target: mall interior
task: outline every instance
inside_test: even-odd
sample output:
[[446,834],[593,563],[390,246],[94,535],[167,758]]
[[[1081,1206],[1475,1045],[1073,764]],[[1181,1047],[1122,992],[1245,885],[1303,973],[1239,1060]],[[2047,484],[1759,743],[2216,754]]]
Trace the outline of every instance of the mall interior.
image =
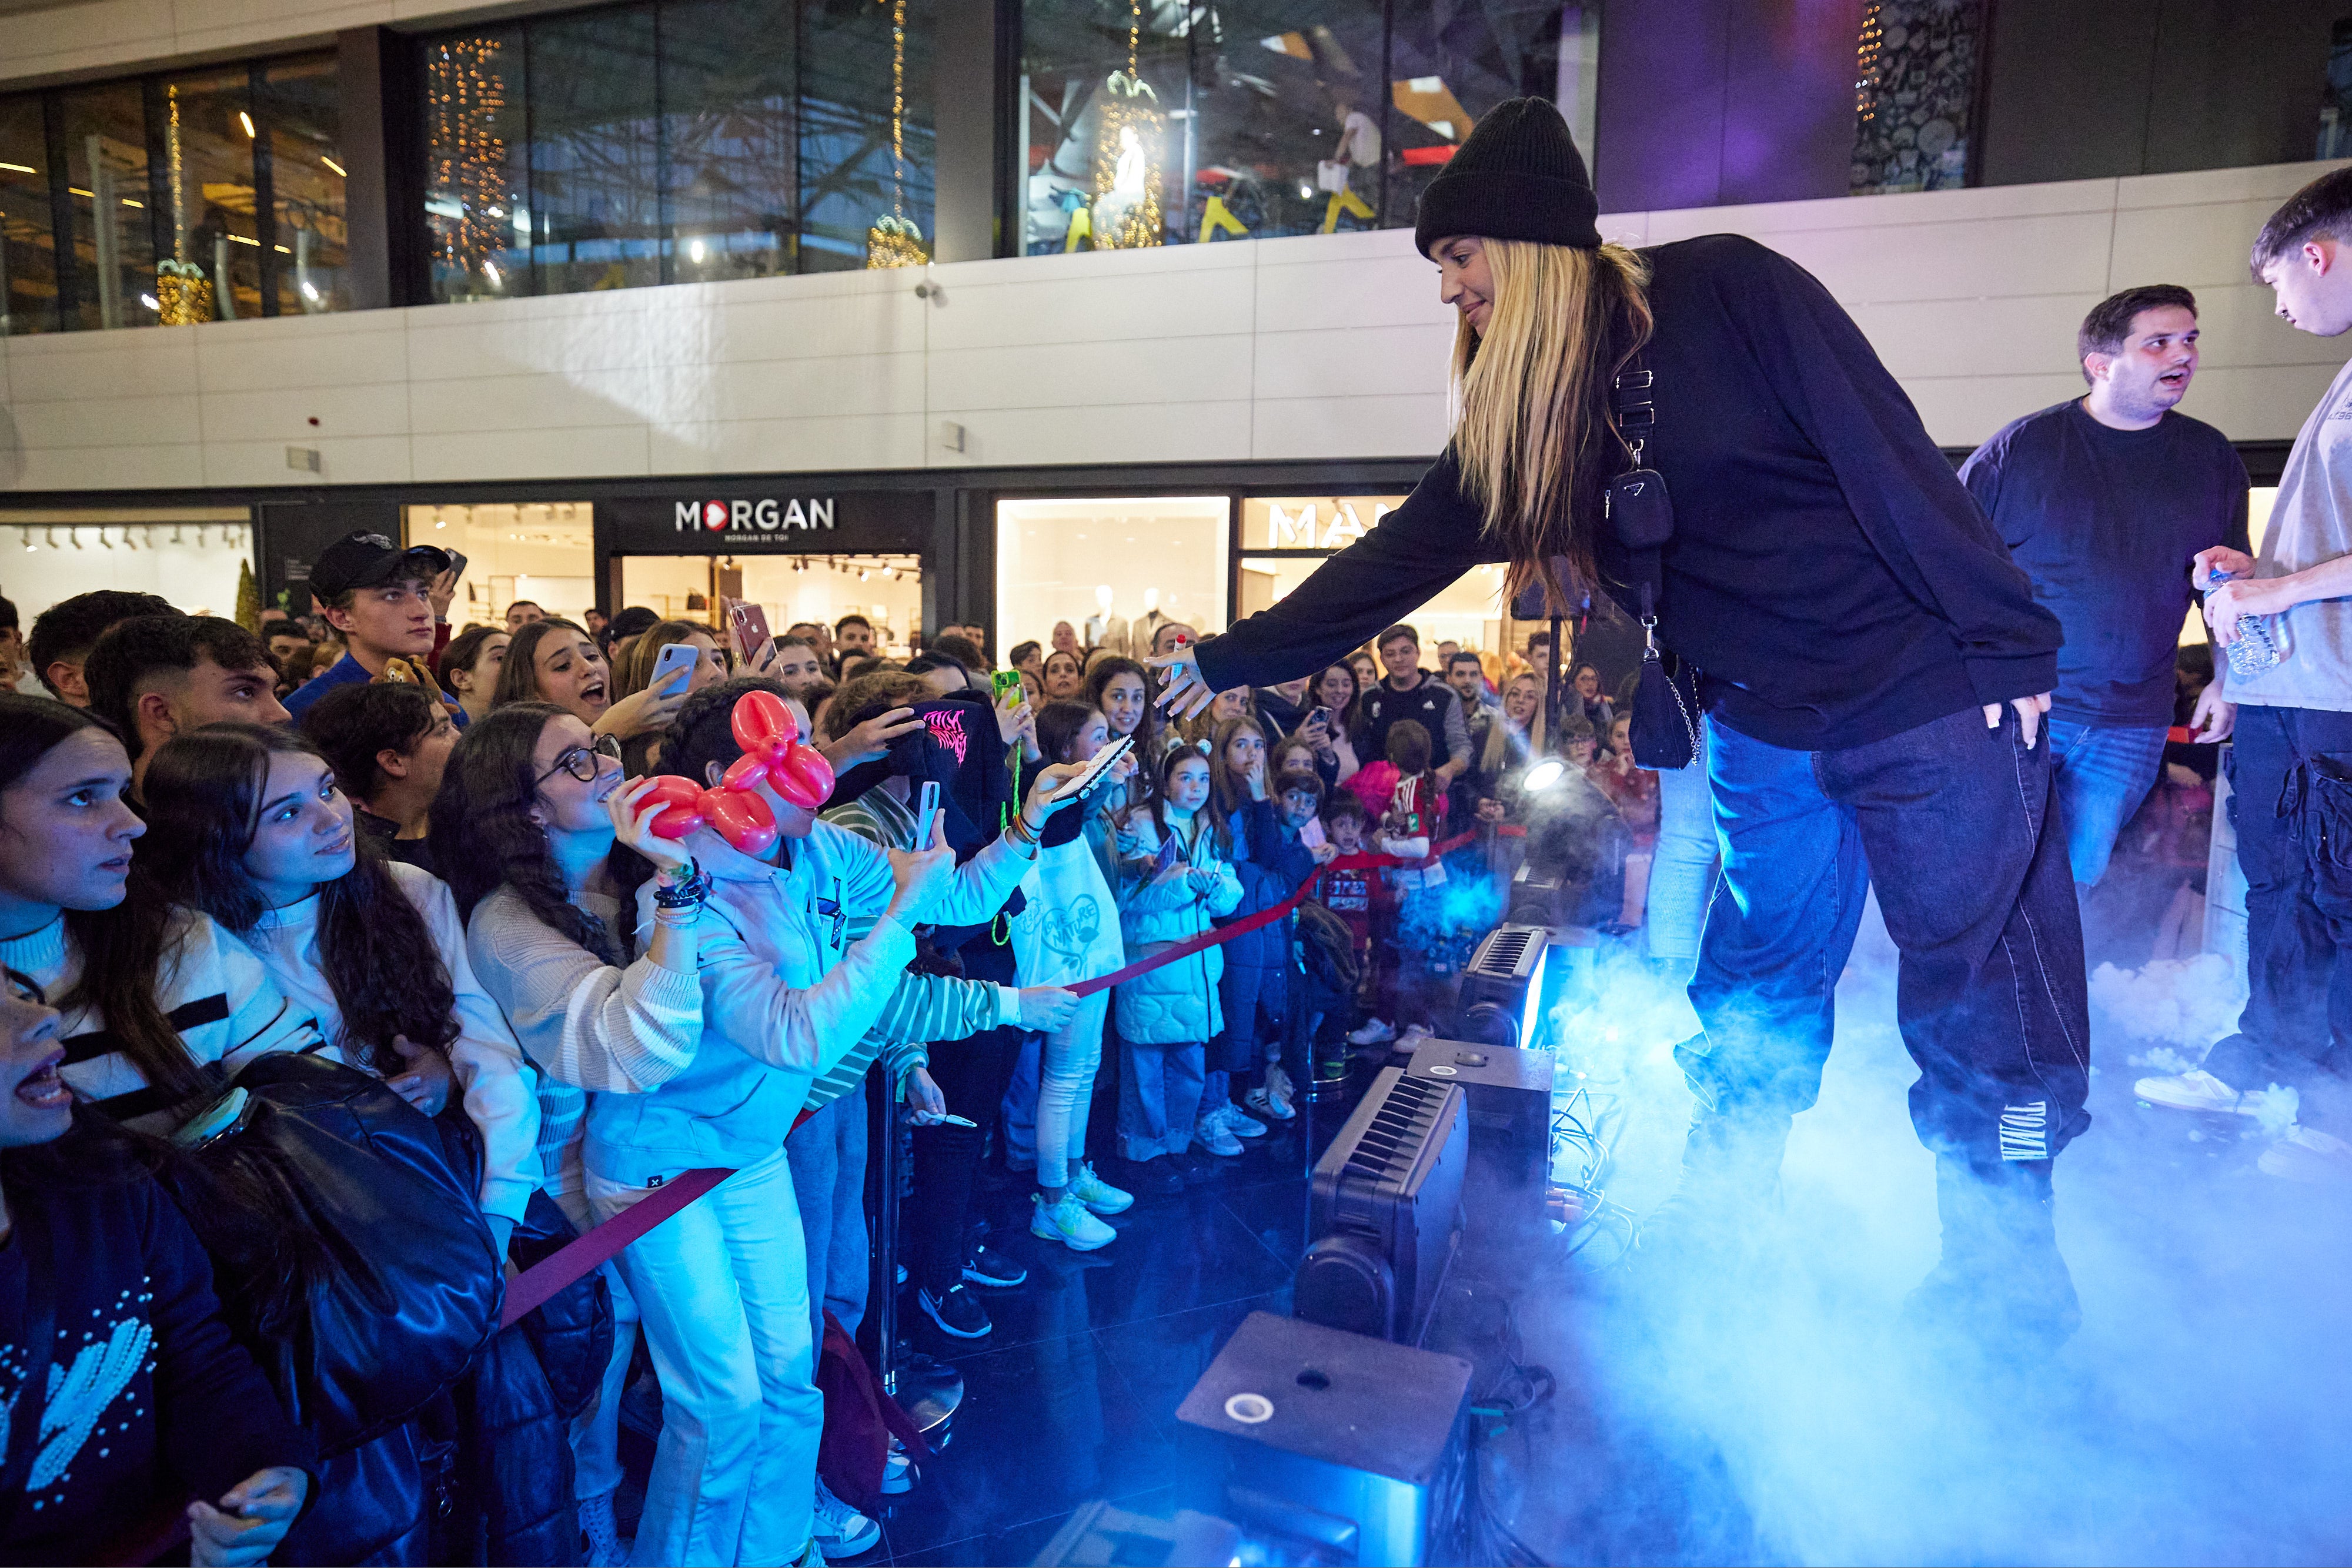
[[[1239,913],[1199,916],[1201,938],[1286,900],[1229,731],[1112,714],[1101,661],[1176,650],[1179,667],[1383,527],[1453,439],[1457,319],[1415,214],[1498,104],[1546,99],[1588,168],[1605,241],[1647,251],[1713,234],[1758,241],[1817,279],[1956,470],[2013,421],[2085,402],[2086,312],[2131,290],[2193,292],[2189,417],[2243,468],[2245,539],[2262,577],[2304,570],[2352,546],[2270,537],[2328,479],[2345,341],[2286,318],[2250,254],[2264,225],[2352,156],[2352,6],[2329,0],[0,0],[0,592],[9,691],[65,694],[35,658],[40,617],[95,590],[158,596],[186,615],[299,628],[304,682],[372,679],[343,648],[351,535],[454,565],[437,615],[494,639],[551,619],[623,675],[616,617],[705,632],[725,675],[738,607],[814,629],[812,749],[853,675],[1097,705],[1160,777],[1109,808],[1086,840],[1118,882],[1159,843],[1187,756],[1206,755],[1216,824],[1247,821]],[[551,1297],[613,1326],[609,1371],[558,1376],[533,1291],[423,1404],[367,1435],[310,1433],[303,1518],[272,1562],[904,1563],[2336,1562],[2352,1551],[2352,1147],[2320,1130],[2329,1095],[2215,1078],[2202,1052],[2253,1030],[2277,869],[2242,860],[2247,721],[2237,744],[2195,735],[2214,643],[2196,603],[2171,645],[2183,683],[2109,864],[2076,868],[2087,1130],[2055,1161],[2055,1229],[2080,1326],[2055,1345],[1918,1333],[1914,1288],[1951,1252],[1954,1221],[1913,1123],[1934,1031],[1913,949],[1929,937],[1877,895],[1843,919],[1852,951],[1807,983],[1836,1047],[1788,1131],[1785,1163],[1751,1176],[1733,1250],[1696,1278],[1644,1265],[1709,1109],[1694,979],[1711,965],[1747,875],[1793,878],[1832,899],[1843,850],[1743,871],[1703,747],[1693,788],[1708,956],[1659,933],[1675,782],[1643,767],[1633,716],[1657,692],[1641,630],[1607,593],[1545,603],[1489,548],[1459,545],[1459,572],[1400,617],[1417,635],[1399,664],[1327,687],[1244,687],[1218,719],[1246,711],[1280,811],[1285,768],[1328,803],[1367,789],[1315,737],[1383,736],[1403,797],[1367,799],[1373,937],[1339,1001],[1316,1011],[1311,916],[1336,886],[1318,852],[1269,958],[1162,950],[1190,934],[1115,901],[1080,922],[1032,872],[970,959],[924,926],[913,979],[1055,987],[1120,972],[1074,1014],[1100,1037],[1072,1092],[1060,1020],[1018,1019],[1003,988],[993,1068],[876,1069],[847,1113],[768,1144],[796,1297],[845,1331],[771,1348],[751,1290],[718,1277],[692,1293],[749,1315],[723,1364],[677,1337],[702,1331],[630,1296],[654,1277],[643,1240],[611,1231]],[[612,1185],[593,1168],[603,1101],[512,1017],[514,1071],[538,1086],[536,1174],[592,1248]],[[1416,838],[1411,764],[1369,700],[1444,684],[1449,824]],[[531,1332],[553,1437],[532,1448],[444,1430],[480,1417],[499,1350]],[[1150,1079],[1189,1049],[1217,1111],[1166,1159],[1133,1157]],[[1141,1043],[1123,965],[1198,965],[1205,1014],[1167,1051]],[[209,1560],[168,1448],[149,1465],[155,1525],[89,1562]],[[1536,799],[1564,767],[1622,837],[1565,862]],[[2290,985],[2343,1075],[2352,967]],[[294,1331],[255,1329],[236,1265],[212,1259],[229,1336],[267,1372]],[[316,1523],[339,1493],[406,1521],[364,1552]],[[780,1000],[767,1054],[751,1053],[798,1095],[818,1064]],[[559,1521],[499,1534],[509,1470],[535,1470]],[[1079,1099],[1066,1189],[1041,1187],[1046,1105]],[[1022,908],[1045,942],[1100,942],[1079,970],[1031,970]],[[590,1123],[586,1194],[546,1139],[565,1114]],[[2344,941],[2343,910],[2305,893],[2296,940]],[[38,1339],[0,1266],[0,1339]],[[2147,1084],[2201,1080],[2229,1102],[2185,1110]],[[1734,600],[1782,541],[1767,539],[1716,588]],[[781,1547],[753,1526],[772,1492],[794,1500]],[[2295,789],[2344,788],[2316,739]],[[2352,625],[2289,620],[2309,659]],[[844,918],[838,886],[808,894],[807,930]],[[929,1278],[942,1204],[961,1273]],[[28,1385],[23,1356],[0,1350],[0,1395]],[[706,1402],[751,1412],[740,1444]]]

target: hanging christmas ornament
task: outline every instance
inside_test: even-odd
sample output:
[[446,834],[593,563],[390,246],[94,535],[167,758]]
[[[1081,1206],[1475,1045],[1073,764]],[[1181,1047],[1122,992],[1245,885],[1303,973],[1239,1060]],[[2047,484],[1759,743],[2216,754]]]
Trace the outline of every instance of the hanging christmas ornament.
[[183,202],[183,152],[179,95],[176,84],[167,84],[168,120],[167,141],[174,256],[157,264],[154,293],[162,325],[196,324],[214,319],[214,287],[199,267],[186,260],[186,229]]
[[1098,108],[1091,227],[1093,246],[1105,249],[1157,246],[1165,241],[1160,190],[1165,120],[1153,89],[1140,79],[1139,65],[1141,0],[1130,0],[1129,49],[1126,70],[1110,73]]
[[905,107],[905,29],[907,0],[892,0],[893,47],[891,130],[893,172],[893,213],[877,220],[867,231],[867,268],[877,269],[923,266],[931,258],[923,247],[919,227],[905,214],[905,165],[903,141]]

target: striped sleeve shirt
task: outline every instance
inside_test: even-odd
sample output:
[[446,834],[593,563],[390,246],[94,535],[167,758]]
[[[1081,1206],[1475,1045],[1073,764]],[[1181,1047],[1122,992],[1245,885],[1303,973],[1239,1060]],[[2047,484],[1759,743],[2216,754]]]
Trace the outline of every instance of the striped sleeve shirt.
[[[1012,988],[954,977],[910,973],[903,976],[885,1011],[856,1048],[813,1084],[803,1111],[809,1114],[855,1088],[876,1061],[881,1061],[893,1090],[914,1069],[929,1066],[928,1042],[955,1040],[1019,1021],[1019,992]],[[822,820],[887,850],[912,850],[917,826],[913,811],[886,789],[875,788],[850,802],[824,812]],[[846,934],[852,942],[865,936],[876,922],[874,916],[853,915]]]

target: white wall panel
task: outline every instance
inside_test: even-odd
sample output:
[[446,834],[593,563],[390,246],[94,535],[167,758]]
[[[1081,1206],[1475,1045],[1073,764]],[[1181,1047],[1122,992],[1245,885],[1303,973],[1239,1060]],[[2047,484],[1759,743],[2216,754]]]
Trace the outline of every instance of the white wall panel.
[[[286,444],[318,447],[327,483],[1427,455],[1442,444],[1451,313],[1438,302],[1435,272],[1397,231],[982,262],[888,274],[848,273],[203,326],[18,338],[0,344],[0,490],[318,483],[282,465]],[[2188,282],[2203,300],[2207,366],[2185,407],[2241,439],[2289,438],[2352,344],[2314,340],[2278,322],[2242,264],[2254,228],[2278,201],[2326,166],[2268,169],[1602,217],[1610,236],[1656,243],[1712,231],[1748,233],[1798,258],[1839,295],[1913,397],[1938,443],[1970,445],[2018,415],[2075,393],[2072,336],[2083,310],[2111,289],[2158,278]],[[285,16],[297,0],[241,0],[236,15]],[[940,439],[948,423],[965,428],[961,453]]]

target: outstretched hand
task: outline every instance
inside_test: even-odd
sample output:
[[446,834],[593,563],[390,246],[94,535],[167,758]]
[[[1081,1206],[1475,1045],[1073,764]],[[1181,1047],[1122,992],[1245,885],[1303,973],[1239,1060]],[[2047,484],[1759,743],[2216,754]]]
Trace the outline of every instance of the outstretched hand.
[[1148,659],[1148,666],[1160,673],[1164,685],[1157,702],[1173,719],[1186,719],[1206,708],[1216,695],[1206,684],[1199,669],[1197,645],[1187,643],[1170,654]]

